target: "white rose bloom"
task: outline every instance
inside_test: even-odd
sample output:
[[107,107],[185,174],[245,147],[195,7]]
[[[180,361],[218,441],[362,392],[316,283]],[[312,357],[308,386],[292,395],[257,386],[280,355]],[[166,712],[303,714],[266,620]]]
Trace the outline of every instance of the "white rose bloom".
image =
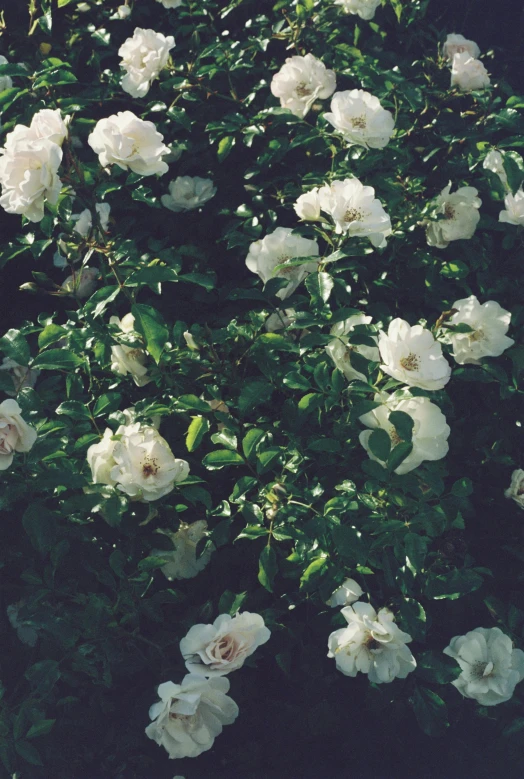
[[319,190],[319,197],[322,210],[330,215],[335,223],[335,233],[340,234],[347,234],[351,237],[368,237],[373,246],[381,248],[386,247],[386,237],[391,234],[391,220],[376,197],[374,188],[363,185],[356,177],[342,181],[334,180],[330,186],[326,185]]
[[499,217],[499,221],[515,225],[524,225],[524,192],[522,187],[514,194],[508,193],[505,198],[504,201],[506,209],[500,212]]
[[[116,483],[111,475],[112,469],[115,465],[113,454],[116,442],[112,429],[106,428],[100,442],[89,447],[86,454],[87,461],[91,471],[93,482],[112,486]],[[122,425],[119,432],[123,427]]]
[[[13,84],[12,80],[10,76],[0,76],[0,92],[12,88]],[[5,65],[9,64],[7,59],[2,55],[0,55],[0,65]]]
[[226,614],[220,615],[212,625],[198,624],[193,626],[180,643],[180,650],[189,672],[209,677],[222,676],[242,667],[247,657],[251,656],[257,648],[269,640],[271,633],[260,615],[248,612],[241,612],[232,617]]
[[96,269],[85,266],[79,271],[75,272],[67,277],[62,284],[62,290],[80,299],[88,298],[93,294],[97,286],[97,280],[100,272]]
[[274,313],[270,315],[264,324],[266,331],[270,333],[280,331],[278,330],[286,329],[295,322],[296,317],[296,313],[295,309],[290,308],[283,310],[279,309]]
[[443,652],[457,661],[463,672],[452,683],[464,697],[475,700],[482,705],[491,706],[506,702],[512,697],[515,687],[524,677],[524,651],[513,648],[512,640],[497,627],[488,629],[484,628],[475,629],[462,636],[455,636]]
[[524,510],[524,470],[518,469],[512,472],[510,487],[504,492],[505,497],[514,500],[520,508]]
[[67,137],[68,133],[68,127],[71,117],[67,116],[63,119],[59,109],[42,109],[34,115],[29,129],[33,134],[35,138],[48,140],[60,146]]
[[267,283],[273,277],[288,279],[288,286],[278,291],[277,296],[283,300],[290,296],[309,273],[317,271],[318,263],[314,261],[275,271],[277,266],[297,258],[319,255],[319,247],[317,241],[306,239],[293,233],[292,228],[277,227],[274,231],[263,238],[251,244],[246,260],[246,264],[249,270],[259,275],[263,282]]
[[354,352],[362,355],[365,359],[379,363],[380,357],[378,347],[373,347],[365,345],[351,345],[348,341],[348,336],[357,325],[366,325],[371,323],[372,317],[361,314],[356,314],[343,321],[336,323],[331,329],[330,334],[335,337],[325,348],[327,353],[333,361],[335,365],[346,377],[349,381],[356,380],[367,381],[367,377],[352,366],[351,361],[351,353]]
[[345,13],[354,14],[365,20],[370,20],[374,17],[376,10],[381,4],[381,0],[335,0],[334,4],[342,6]]
[[504,187],[507,191],[509,188],[507,176],[504,168],[502,155],[498,150],[492,149],[487,154],[483,162],[483,168],[492,172],[498,176]]
[[378,98],[363,90],[355,89],[335,93],[331,102],[331,112],[325,113],[324,117],[343,137],[350,144],[360,145],[366,148],[382,149],[387,145],[394,131],[394,119],[392,113],[383,108]]
[[13,397],[22,389],[26,387],[34,387],[40,371],[19,364],[11,358],[5,357],[0,367],[0,371],[7,371],[12,379],[14,390],[12,391],[4,390],[5,393]]
[[197,544],[207,535],[208,526],[206,520],[199,520],[190,524],[181,522],[179,530],[175,533],[168,531],[161,531],[171,539],[174,547],[173,551],[159,550],[153,550],[152,554],[165,559],[167,563],[160,569],[168,580],[193,578],[207,566],[212,553],[212,547],[206,548],[200,557],[196,557]]
[[335,590],[327,601],[327,605],[331,607],[342,607],[351,605],[359,599],[364,594],[362,589],[356,581],[350,578],[349,578],[344,581],[342,585]]
[[168,166],[161,158],[169,153],[169,148],[163,144],[163,137],[152,122],[142,120],[130,111],[125,111],[99,121],[87,141],[91,147],[99,156],[100,164],[104,167],[114,164],[125,170],[130,170],[139,175],[164,175],[168,170]]
[[161,700],[150,708],[149,715],[153,721],[145,730],[147,736],[165,748],[170,758],[174,759],[178,758],[195,757],[212,748],[215,739],[222,731],[224,725],[233,724],[239,713],[237,704],[225,694],[229,691],[230,683],[224,678],[205,679],[199,675],[187,674],[179,685],[167,681],[158,687],[158,694]]
[[435,210],[437,215],[443,215],[444,218],[434,221],[426,222],[427,227],[426,236],[428,245],[438,248],[446,248],[452,240],[471,239],[474,234],[480,218],[479,209],[482,203],[475,188],[467,186],[458,188],[455,193],[450,194],[451,182],[442,191],[435,201]]
[[507,349],[513,345],[514,340],[506,336],[511,320],[511,313],[502,308],[496,301],[488,301],[481,305],[475,295],[466,298],[454,302],[452,308],[458,310],[449,320],[450,325],[465,324],[471,327],[472,331],[463,333],[455,332],[448,332],[445,339],[453,345],[453,356],[458,364],[480,364],[480,360],[484,357],[494,357],[499,356]]
[[483,89],[490,85],[490,78],[486,69],[481,61],[470,56],[468,52],[454,54],[451,73],[451,86],[457,86],[461,91],[466,92]]
[[156,1],[160,3],[167,9],[173,9],[178,7],[182,4],[182,0],[158,0]]
[[420,325],[411,326],[404,320],[397,318],[390,323],[387,333],[382,330],[379,335],[379,348],[382,361],[381,368],[385,373],[406,384],[428,390],[438,390],[444,388],[451,376],[451,367],[443,355],[441,345],[435,339],[431,332]]
[[44,215],[44,202],[56,203],[60,194],[62,184],[57,174],[62,158],[62,151],[58,145],[46,139],[28,140],[20,140],[10,143],[8,149],[6,140],[6,148],[0,151],[0,182],[3,190],[0,199],[0,205],[9,213],[24,215],[31,222],[40,222]]
[[122,89],[135,98],[144,97],[149,91],[152,81],[158,77],[161,71],[168,63],[170,50],[175,47],[175,39],[171,36],[165,36],[150,29],[136,28],[132,37],[127,39],[117,52],[122,59],[121,66],[126,72],[121,81]]
[[11,398],[0,403],[0,470],[6,470],[12,463],[14,456],[14,452],[29,452],[38,437],[35,429],[27,424],[21,417],[21,410],[17,402]]
[[301,195],[294,204],[294,209],[301,220],[310,220],[312,221],[319,220],[321,216],[321,201],[319,193],[319,188],[316,187],[308,192]]
[[[93,224],[93,219],[91,210],[86,208],[78,214],[73,214],[70,219],[75,222],[74,231],[83,237],[87,237],[91,232]],[[110,205],[105,203],[96,203],[95,208],[98,216],[98,220],[103,231],[107,233],[110,213]]]
[[315,100],[329,98],[336,89],[336,76],[333,70],[328,70],[322,62],[310,53],[304,56],[297,55],[287,58],[280,71],[273,76],[271,83],[271,91],[274,96],[280,99],[281,106],[288,109],[297,117],[304,118],[311,108]]
[[[374,429],[384,429],[391,438],[392,448],[401,441],[394,426],[389,420],[389,416],[392,411],[401,411],[407,414],[413,419],[412,442],[413,447],[412,451],[396,469],[395,473],[402,475],[415,469],[424,461],[436,461],[445,457],[449,449],[447,441],[450,434],[450,429],[441,410],[426,397],[416,397],[399,399],[391,397],[380,406],[360,417],[360,421],[372,429],[360,433],[359,440],[370,458],[384,465],[371,451],[369,445],[369,440]],[[374,400],[379,401],[385,399],[380,395],[376,395]]]
[[478,58],[480,54],[480,50],[477,44],[473,41],[466,39],[462,34],[448,34],[447,38],[443,46],[443,56],[451,62],[456,54],[466,52],[473,58]]
[[201,207],[212,198],[213,198],[217,191],[212,180],[206,178],[182,176],[170,182],[169,187],[169,194],[163,195],[161,199],[162,204],[171,211],[178,212],[193,210]]
[[[148,359],[146,351],[143,349],[122,344],[111,346],[111,370],[117,374],[125,376],[129,373],[137,386],[144,386],[152,380],[147,374],[147,368],[144,366]],[[129,334],[133,332],[134,326],[134,317],[130,312],[120,320],[115,316],[110,318],[109,323],[117,325],[123,333]]]
[[404,678],[416,668],[416,662],[407,645],[412,639],[410,635],[400,630],[394,622],[394,615],[388,610],[384,608],[377,613],[369,603],[357,602],[341,610],[349,626],[335,631],[329,636],[328,645],[329,649],[328,657],[335,657],[337,669],[347,676],[355,677],[360,672],[367,674],[370,682],[377,683],[387,683],[396,678]]

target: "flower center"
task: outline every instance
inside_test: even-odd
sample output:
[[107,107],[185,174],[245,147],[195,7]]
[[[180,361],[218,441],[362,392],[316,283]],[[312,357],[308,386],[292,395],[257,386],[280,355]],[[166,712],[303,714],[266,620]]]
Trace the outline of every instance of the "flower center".
[[312,90],[308,88],[308,86],[303,82],[301,82],[296,88],[296,92],[297,96],[302,97],[306,97],[312,94]]
[[447,219],[454,219],[455,217],[455,211],[451,204],[446,204],[444,211],[444,214]]
[[351,117],[350,122],[353,128],[364,129],[365,129],[367,125],[365,113],[361,115],[356,117]]
[[[280,264],[284,264],[289,262],[292,258],[292,257],[287,255],[283,255],[278,257],[278,263]],[[281,274],[289,275],[293,272],[294,268],[293,266],[290,266],[285,268],[281,268],[279,272]]]
[[157,474],[159,470],[159,466],[158,461],[153,458],[147,458],[142,464],[142,473],[144,478],[148,478]]
[[368,633],[363,643],[367,650],[376,650],[381,648],[381,644],[375,639],[371,633]]
[[394,446],[397,446],[402,440],[393,426],[391,429],[390,427],[389,435],[392,442]]
[[419,359],[417,355],[411,353],[406,357],[401,359],[400,364],[405,370],[409,371],[413,371],[418,370],[419,366]]
[[361,211],[355,208],[348,208],[344,215],[344,222],[352,222],[361,220],[363,215]]
[[477,342],[483,340],[485,340],[486,336],[481,328],[478,329],[472,332],[468,333],[468,337],[471,343],[472,342]]
[[494,666],[493,662],[488,662],[487,664],[481,661],[478,661],[472,665],[471,673],[474,678],[479,681],[493,675],[494,670]]

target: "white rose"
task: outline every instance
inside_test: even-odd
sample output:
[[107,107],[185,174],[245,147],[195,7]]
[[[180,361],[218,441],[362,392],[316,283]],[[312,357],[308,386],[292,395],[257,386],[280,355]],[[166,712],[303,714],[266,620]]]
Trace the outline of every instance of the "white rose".
[[170,538],[174,547],[173,551],[159,550],[153,550],[152,554],[165,559],[167,563],[160,569],[168,580],[193,578],[207,566],[212,553],[212,547],[207,547],[198,559],[196,555],[197,544],[207,535],[208,527],[206,520],[199,520],[190,524],[181,521],[179,530],[175,533],[168,531],[159,531]]
[[169,194],[163,195],[161,199],[162,204],[171,211],[178,212],[193,210],[199,208],[212,198],[216,193],[216,188],[213,184],[212,180],[198,177],[181,176],[170,182],[169,187]]
[[499,221],[515,225],[524,225],[524,192],[522,187],[514,194],[508,193],[505,198],[504,202],[506,209],[501,211],[499,215]]
[[268,641],[271,634],[260,615],[248,612],[241,612],[232,617],[226,614],[220,615],[212,625],[198,624],[193,626],[180,643],[180,650],[189,672],[209,677],[222,676],[242,667],[247,657],[251,656],[257,648]]
[[178,7],[182,4],[182,0],[158,0],[156,1],[160,3],[167,9],[173,9]]
[[2,194],[0,198],[0,204],[8,213],[21,214],[34,223],[40,221],[44,215],[44,204],[46,200],[53,204],[57,202],[62,186],[57,172],[62,160],[62,151],[58,145],[46,139],[30,140],[19,140],[0,151],[0,182],[2,186]]
[[466,92],[483,89],[491,84],[490,78],[486,69],[481,61],[470,56],[468,52],[454,54],[451,73],[451,86],[457,86],[461,91]]
[[89,447],[86,454],[87,461],[91,471],[93,483],[106,484],[106,485],[115,486],[115,482],[111,475],[112,468],[116,465],[113,456],[114,448],[117,440],[112,430],[107,427],[100,442]]
[[[93,218],[91,210],[86,208],[78,214],[73,214],[70,219],[75,222],[74,228],[75,232],[85,238],[90,234],[93,224]],[[102,231],[107,233],[110,214],[110,205],[105,203],[96,203],[95,208]]]
[[446,248],[451,241],[463,239],[472,239],[480,218],[479,209],[482,203],[478,196],[478,191],[473,187],[459,187],[455,193],[450,194],[451,182],[435,200],[435,213],[444,217],[436,221],[425,222],[427,226],[426,235],[428,245],[440,248]]
[[71,117],[67,116],[63,119],[59,109],[42,109],[34,115],[29,129],[33,134],[35,138],[48,140],[60,146],[67,137],[68,133],[68,127]]
[[117,52],[122,59],[121,66],[126,72],[121,81],[122,89],[135,98],[144,97],[149,91],[152,81],[158,77],[161,71],[168,63],[170,50],[176,45],[173,36],[165,36],[150,29],[136,28],[132,37],[127,39]]
[[[12,88],[13,84],[12,80],[10,76],[0,76],[0,92]],[[0,65],[5,65],[9,64],[7,59],[2,55],[0,55]]]
[[394,122],[393,115],[382,107],[378,98],[363,90],[355,89],[335,93],[331,102],[331,112],[325,113],[324,117],[343,137],[350,144],[360,145],[366,148],[384,148],[388,143],[394,131]]
[[13,397],[22,389],[26,387],[34,387],[40,371],[19,364],[11,358],[5,357],[0,367],[0,371],[7,371],[12,379],[14,391],[3,390],[5,393]]
[[355,677],[360,672],[367,674],[370,682],[377,683],[387,683],[396,678],[404,678],[416,668],[416,661],[406,644],[412,641],[411,636],[398,628],[394,621],[394,615],[384,607],[377,613],[369,603],[358,602],[341,610],[349,626],[333,632],[329,637],[328,645],[329,649],[328,657],[335,657],[337,669],[347,676]]
[[342,6],[345,13],[354,14],[365,20],[370,20],[374,17],[376,10],[381,5],[381,0],[335,0],[334,4]]
[[371,323],[372,317],[361,314],[356,314],[343,321],[336,323],[331,329],[330,334],[335,338],[325,347],[326,351],[336,366],[346,377],[349,381],[356,380],[367,381],[367,377],[352,366],[351,361],[351,355],[353,352],[361,355],[366,359],[375,362],[379,362],[380,358],[378,347],[374,347],[366,345],[350,345],[348,337],[357,325],[366,325]]
[[321,201],[319,193],[319,188],[313,188],[312,190],[299,196],[294,205],[294,209],[301,220],[308,220],[312,221],[319,220],[321,216]]
[[391,234],[391,221],[378,199],[375,198],[375,191],[372,187],[364,186],[356,177],[342,181],[334,180],[330,186],[326,185],[319,190],[319,197],[321,209],[332,217],[335,224],[335,233],[340,234],[346,234],[351,237],[368,237],[373,246],[381,248],[386,247],[386,237]]
[[492,149],[487,154],[483,162],[483,168],[492,172],[498,176],[505,189],[508,190],[509,188],[507,176],[504,167],[502,154],[498,150]]
[[12,463],[15,452],[29,452],[37,438],[37,432],[23,420],[21,416],[21,410],[17,402],[11,398],[0,403],[0,470],[6,470]]
[[62,284],[62,290],[80,299],[88,298],[93,294],[97,286],[97,281],[99,274],[99,270],[85,266],[79,271],[75,272],[67,277]]
[[512,472],[510,486],[504,493],[505,497],[514,500],[520,508],[524,510],[524,470],[518,469]]
[[429,390],[438,390],[444,388],[451,376],[451,367],[443,355],[441,346],[435,339],[431,332],[420,325],[411,326],[404,320],[397,318],[390,323],[387,333],[382,330],[379,335],[379,347],[382,363],[380,367],[387,374],[409,386],[414,386]]
[[[111,347],[111,370],[117,374],[125,376],[129,373],[137,386],[144,386],[152,380],[147,374],[147,368],[144,366],[148,358],[145,350],[138,347],[130,346],[123,344],[119,344]],[[123,333],[128,334],[133,333],[134,327],[134,317],[130,312],[120,320],[115,316],[110,318],[109,323],[117,325]]]
[[453,345],[453,356],[458,364],[480,364],[481,357],[497,357],[514,344],[514,340],[506,336],[511,320],[511,313],[505,310],[495,301],[488,301],[481,305],[475,295],[454,302],[452,308],[458,310],[449,320],[450,325],[465,324],[471,327],[472,331],[463,333],[450,331],[446,335],[446,340]]
[[266,331],[270,333],[280,331],[278,330],[286,329],[296,321],[296,310],[291,308],[283,310],[279,309],[274,313],[269,316],[264,324]]
[[229,682],[226,678],[205,679],[199,675],[187,674],[179,685],[167,681],[158,687],[158,694],[161,700],[150,708],[149,715],[152,722],[145,730],[147,736],[165,749],[172,759],[198,756],[212,747],[215,739],[222,731],[224,725],[232,724],[238,716],[238,707],[234,701],[225,694],[229,691]]
[[327,601],[327,605],[331,607],[336,607],[352,605],[355,602],[364,594],[362,589],[356,581],[350,578],[349,578],[344,581],[342,585],[335,590]]
[[288,109],[299,118],[304,118],[311,108],[316,99],[327,99],[332,95],[336,87],[336,76],[333,70],[328,70],[322,62],[310,53],[304,56],[297,55],[287,58],[280,71],[273,76],[271,83],[271,91],[274,96],[280,99],[281,106]]
[[360,417],[360,421],[372,429],[360,433],[359,440],[370,458],[384,465],[372,452],[369,446],[369,440],[374,429],[384,429],[390,436],[392,447],[396,446],[401,440],[394,426],[389,420],[389,416],[392,411],[401,411],[409,415],[414,423],[412,433],[412,451],[395,470],[396,474],[402,475],[416,469],[424,460],[435,461],[445,457],[449,449],[447,441],[450,434],[450,429],[446,422],[446,418],[439,408],[426,397],[398,398],[391,397],[386,400],[382,395],[375,395],[375,401],[384,401],[382,405]]
[[309,273],[317,271],[318,263],[313,261],[303,264],[275,270],[277,266],[298,258],[319,255],[319,247],[317,241],[306,239],[293,233],[292,228],[277,227],[274,231],[263,238],[251,244],[246,260],[246,264],[249,270],[259,275],[264,283],[275,277],[287,279],[288,283],[286,287],[278,291],[277,296],[283,300],[290,296]]
[[152,175],[164,175],[168,170],[168,165],[162,160],[163,156],[169,153],[169,148],[163,144],[163,137],[152,122],[142,120],[130,111],[124,111],[105,119],[98,121],[93,132],[89,135],[88,142],[91,147],[99,156],[100,163],[104,168],[114,163],[124,170],[128,169],[137,174],[143,176]]
[[507,701],[512,697],[515,687],[524,677],[524,652],[514,648],[511,639],[497,627],[488,629],[484,628],[475,629],[462,636],[457,636],[452,639],[449,646],[443,650],[445,654],[455,659],[462,669],[462,673],[452,683],[464,697],[472,699],[485,706],[493,706]]
[[128,18],[131,14],[131,8],[128,6],[124,5],[120,5],[117,9],[116,14],[117,17],[122,20]]
[[466,39],[462,34],[448,34],[445,42],[443,46],[443,56],[451,62],[456,54],[465,52],[473,58],[478,58],[480,54],[480,50],[477,44],[473,41]]

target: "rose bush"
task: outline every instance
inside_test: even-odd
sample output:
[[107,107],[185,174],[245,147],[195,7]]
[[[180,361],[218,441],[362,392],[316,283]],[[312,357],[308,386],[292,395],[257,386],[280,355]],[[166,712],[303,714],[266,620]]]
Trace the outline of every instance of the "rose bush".
[[[469,30],[443,29],[435,0],[276,0],[264,5],[254,0],[33,1],[8,5],[0,22],[0,264],[12,304],[2,309],[0,390],[1,569],[0,760],[6,775],[32,779],[231,777],[340,776],[350,763],[355,776],[381,775],[393,763],[407,776],[424,761],[446,775],[518,775],[523,743],[523,423],[524,325],[522,245],[524,104],[505,54]],[[368,734],[379,731],[382,749],[370,755]],[[405,756],[399,759],[398,742],[408,732]]]

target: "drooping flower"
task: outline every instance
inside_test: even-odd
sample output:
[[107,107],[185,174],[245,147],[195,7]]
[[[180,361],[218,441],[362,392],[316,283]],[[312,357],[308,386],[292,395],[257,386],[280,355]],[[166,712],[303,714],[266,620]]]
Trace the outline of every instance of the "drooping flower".
[[512,472],[510,487],[504,491],[505,497],[514,500],[520,508],[524,510],[524,470],[520,469],[517,469]]
[[37,434],[36,430],[25,422],[21,415],[21,409],[17,402],[11,398],[0,403],[0,470],[6,470],[12,463],[15,452],[27,452],[31,450],[37,438]]
[[[16,129],[7,136],[5,149],[0,150],[0,183],[2,187],[2,194],[0,198],[0,205],[9,213],[24,215],[29,220],[33,222],[41,221],[44,215],[44,204],[47,200],[51,205],[56,203],[60,194],[62,184],[58,175],[58,169],[62,160],[62,151],[59,145],[46,139],[30,139],[26,133],[16,133]],[[9,138],[14,135],[19,139]],[[30,128],[22,128],[30,132]]]
[[230,688],[229,680],[222,678],[206,679],[199,675],[187,674],[179,685],[167,681],[158,687],[158,694],[161,700],[150,708],[149,715],[152,722],[145,730],[147,736],[165,749],[172,759],[198,756],[212,747],[215,739],[222,731],[224,725],[232,724],[238,715],[238,707],[234,701],[226,695]]
[[351,362],[351,355],[354,353],[362,355],[366,359],[375,362],[380,361],[379,348],[364,344],[353,345],[349,343],[348,337],[357,325],[366,325],[371,323],[372,317],[361,314],[356,314],[343,321],[336,323],[331,329],[330,334],[335,337],[325,348],[335,365],[346,377],[349,381],[356,380],[367,381],[367,377],[353,366]]
[[504,188],[508,190],[509,188],[507,175],[504,168],[503,157],[500,151],[493,149],[491,149],[483,160],[483,168],[492,172],[498,176]]
[[382,330],[379,335],[379,347],[382,363],[380,367],[386,373],[401,382],[428,390],[438,390],[444,388],[451,376],[451,367],[443,355],[441,345],[436,341],[431,332],[420,325],[411,326],[404,320],[397,318],[390,323],[387,333]]
[[130,111],[125,111],[98,121],[93,131],[88,138],[88,143],[99,157],[100,164],[104,167],[115,164],[124,170],[128,169],[137,174],[145,176],[150,175],[164,175],[168,170],[168,165],[161,159],[171,151],[163,142],[163,137],[156,129],[154,123],[142,120]]
[[327,605],[334,607],[342,607],[351,605],[357,601],[363,594],[363,591],[359,584],[352,578],[348,578],[335,590],[327,601]]
[[383,404],[360,417],[360,421],[371,429],[360,433],[359,440],[370,458],[386,466],[371,450],[369,443],[373,430],[382,429],[386,431],[390,437],[392,447],[396,446],[401,440],[395,427],[389,420],[389,416],[392,411],[401,411],[409,415],[413,419],[412,440],[412,451],[395,470],[397,474],[401,475],[412,471],[425,461],[436,461],[445,457],[449,449],[447,440],[450,434],[450,429],[446,422],[446,418],[439,408],[427,398],[421,397],[397,398],[393,397],[385,398],[377,394],[374,400]]
[[241,612],[232,617],[227,614],[222,614],[211,624],[194,624],[180,643],[180,650],[189,672],[209,677],[222,676],[240,668],[248,657],[254,653],[257,648],[269,640],[271,632],[265,625],[263,618],[258,614],[247,612]]
[[337,669],[347,676],[354,677],[360,672],[367,674],[370,682],[377,683],[388,683],[397,678],[404,678],[416,668],[416,661],[407,645],[412,639],[410,635],[400,630],[395,623],[393,614],[384,608],[377,613],[370,604],[359,601],[342,609],[341,612],[348,623],[347,627],[334,631],[329,637],[328,645],[329,649],[328,657],[335,657]]
[[10,376],[13,383],[13,391],[4,389],[5,393],[12,397],[16,396],[20,390],[26,387],[34,387],[40,371],[36,369],[32,369],[27,366],[22,366],[13,359],[5,356],[0,367],[0,371],[6,371]]
[[524,225],[524,192],[521,186],[514,196],[511,192],[505,196],[504,203],[506,208],[500,212],[498,221],[515,225]]
[[190,524],[181,521],[179,530],[175,533],[166,530],[158,531],[169,537],[173,544],[173,551],[159,550],[153,550],[152,555],[165,558],[166,564],[160,569],[168,580],[193,578],[207,566],[212,553],[212,547],[208,546],[197,559],[196,554],[197,545],[207,534],[208,526],[206,520],[199,520]]
[[453,345],[453,356],[458,364],[480,364],[481,359],[488,356],[493,357],[499,356],[507,349],[513,345],[514,340],[506,336],[511,320],[511,313],[502,308],[496,301],[488,301],[481,305],[476,296],[472,296],[454,302],[452,308],[457,310],[449,319],[449,325],[465,324],[473,329],[467,333],[449,331],[446,335],[446,340]]
[[451,62],[456,54],[467,52],[471,58],[478,58],[480,54],[480,50],[478,46],[474,41],[466,39],[463,35],[453,33],[448,35],[443,46],[443,56]]
[[426,233],[427,243],[438,248],[446,248],[451,241],[462,239],[472,239],[480,218],[479,209],[482,203],[478,195],[478,191],[473,187],[459,187],[455,193],[450,194],[451,182],[442,191],[435,201],[435,214],[442,217],[436,221],[425,222],[427,226]]
[[[117,374],[125,376],[129,373],[137,386],[144,386],[152,380],[147,374],[147,369],[145,366],[147,359],[147,354],[143,348],[122,344],[111,346],[111,370]],[[133,333],[134,329],[134,317],[130,312],[120,320],[115,316],[110,318],[109,323],[117,325],[123,333],[128,335]]]
[[510,637],[504,634],[498,627],[493,628],[477,628],[462,636],[457,636],[452,639],[449,646],[443,650],[445,654],[455,659],[462,669],[462,673],[452,683],[464,697],[472,699],[485,706],[493,706],[507,701],[512,697],[515,687],[524,677],[524,652],[513,647]]
[[210,179],[197,177],[183,176],[177,178],[169,183],[169,194],[162,195],[161,200],[162,204],[171,211],[178,212],[193,210],[201,207],[215,195],[217,190]]
[[126,72],[121,81],[122,89],[135,98],[144,97],[149,91],[152,81],[158,77],[161,71],[168,63],[170,50],[175,47],[175,40],[173,36],[166,36],[151,29],[136,28],[132,37],[127,39],[119,49],[118,54],[122,59],[121,66]]
[[327,99],[332,95],[336,87],[336,76],[334,71],[326,69],[325,64],[309,53],[304,56],[296,55],[288,58],[278,73],[274,75],[271,84],[271,93],[280,100],[282,107],[287,108],[295,115],[303,119],[311,108],[316,99]]
[[317,241],[306,239],[293,233],[292,228],[277,227],[274,231],[263,238],[251,244],[246,260],[246,264],[249,270],[259,275],[264,283],[275,277],[286,279],[288,283],[286,287],[278,291],[277,296],[283,300],[291,295],[308,274],[317,270],[318,263],[314,261],[299,265],[291,265],[287,268],[276,270],[277,266],[284,265],[290,261],[299,258],[319,255],[319,247]]
[[490,85],[490,78],[486,69],[481,61],[472,57],[467,51],[455,54],[453,58],[451,74],[451,86],[457,86],[461,91],[466,92],[483,89]]
[[374,17],[376,10],[381,5],[381,0],[335,0],[335,5],[340,5],[345,13],[356,15],[365,20],[370,20]]
[[349,144],[361,145],[367,148],[384,148],[388,143],[394,131],[394,121],[393,116],[390,112],[383,108],[378,98],[361,89],[355,89],[350,91],[336,92],[333,96],[331,103],[331,112],[325,113],[324,117]]
[[382,248],[386,246],[386,237],[391,234],[391,222],[381,203],[375,196],[375,189],[364,185],[356,178],[350,178],[342,181],[336,180],[330,185],[324,185],[319,191],[319,198],[322,210],[334,220],[336,234],[346,234],[350,237],[367,237],[374,247]]

